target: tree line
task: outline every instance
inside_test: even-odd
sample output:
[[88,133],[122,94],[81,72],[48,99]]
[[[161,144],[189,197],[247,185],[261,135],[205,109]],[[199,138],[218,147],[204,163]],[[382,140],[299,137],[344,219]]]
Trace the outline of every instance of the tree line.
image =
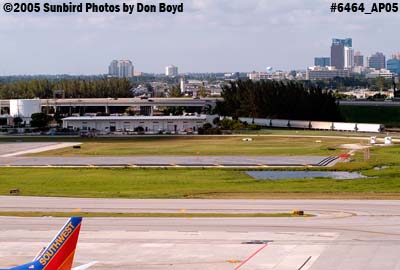
[[0,99],[18,99],[41,98],[63,98],[103,98],[108,97],[117,98],[132,97],[132,84],[128,79],[108,78],[104,77],[99,79],[84,80],[80,79],[66,79],[56,80],[44,79],[22,80],[8,82],[6,81],[0,82]]
[[305,85],[297,82],[262,81],[256,82],[249,80],[240,80],[235,82],[231,82],[223,87],[222,96],[225,100],[217,103],[216,113],[226,116],[241,117],[266,118],[300,120],[308,120],[335,121],[340,120],[340,112],[335,98],[330,91],[325,91],[318,87]]

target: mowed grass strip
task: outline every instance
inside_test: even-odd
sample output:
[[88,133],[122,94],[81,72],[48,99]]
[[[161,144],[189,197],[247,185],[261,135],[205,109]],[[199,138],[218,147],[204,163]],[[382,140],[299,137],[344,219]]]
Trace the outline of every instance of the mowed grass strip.
[[333,198],[345,197],[358,198],[393,198],[400,194],[400,166],[379,171],[369,170],[365,173],[372,178],[367,179],[349,180],[315,179],[292,179],[276,181],[262,180],[255,180],[241,171],[216,169],[130,169],[50,168],[0,168],[0,195],[8,195],[11,189],[19,189],[22,196],[88,197],[93,198],[230,198],[316,198]]
[[297,215],[290,213],[122,213],[100,212],[76,212],[72,213],[66,212],[20,212],[16,211],[10,212],[0,212],[0,216],[30,217],[43,217],[47,216],[56,217],[69,217],[73,216],[86,217],[100,217],[131,218],[272,218],[295,217],[312,217],[315,215],[304,214],[306,215]]
[[68,156],[149,156],[155,155],[160,156],[236,156],[286,155],[290,156],[297,155],[320,155],[324,156],[333,155],[343,152],[344,150],[339,148],[341,144],[358,142],[351,139],[319,138],[302,138],[253,136],[249,135],[254,141],[243,141],[243,137],[238,136],[204,137],[199,136],[187,137],[139,137],[127,139],[114,139],[84,140],[81,149],[75,149],[71,147],[34,154],[31,156],[55,156],[59,157]]

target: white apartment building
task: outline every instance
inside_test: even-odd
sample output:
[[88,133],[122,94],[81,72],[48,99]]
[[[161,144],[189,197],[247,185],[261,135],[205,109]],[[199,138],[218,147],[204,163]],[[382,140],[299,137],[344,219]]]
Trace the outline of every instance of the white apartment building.
[[352,69],[354,66],[354,49],[350,47],[345,47],[344,50],[344,56],[345,58],[344,67],[348,69]]
[[178,67],[174,66],[175,65],[170,65],[165,68],[165,75],[169,77],[177,77],[178,75]]
[[393,78],[393,73],[386,69],[381,69],[379,70],[373,70],[370,72],[366,74],[366,78],[376,78],[381,77],[390,79]]
[[110,63],[109,68],[109,75],[113,77],[124,78],[132,78],[134,73],[134,67],[131,61],[129,60],[114,60]]

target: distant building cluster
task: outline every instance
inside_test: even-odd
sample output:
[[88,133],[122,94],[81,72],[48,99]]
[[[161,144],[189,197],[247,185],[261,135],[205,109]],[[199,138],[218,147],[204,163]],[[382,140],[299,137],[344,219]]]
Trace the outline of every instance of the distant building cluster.
[[400,75],[400,53],[394,55],[388,60],[382,52],[378,52],[366,57],[359,51],[355,51],[353,47],[353,39],[349,38],[341,39],[333,37],[330,49],[330,56],[319,56],[314,58],[314,66],[310,66],[306,70],[284,71],[274,71],[270,66],[264,72],[256,71],[247,74],[248,79],[256,81],[263,80],[324,80],[333,79],[337,77],[345,78],[355,76],[362,76],[366,78],[376,78],[380,77],[387,78],[392,78]]
[[360,51],[355,52],[353,46],[353,42],[352,38],[341,39],[335,38],[332,41],[330,52],[330,57],[314,57],[314,66],[307,69],[307,79],[314,80],[330,79],[336,77],[348,77],[357,74],[363,75],[367,78],[376,78],[378,77],[391,78],[400,74],[400,54],[393,55],[391,59],[387,60],[385,55],[381,52],[377,52],[365,58]]

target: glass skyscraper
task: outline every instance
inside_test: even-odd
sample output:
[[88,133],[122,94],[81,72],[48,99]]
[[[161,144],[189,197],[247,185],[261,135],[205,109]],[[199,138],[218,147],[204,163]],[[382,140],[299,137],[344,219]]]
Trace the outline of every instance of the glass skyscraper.
[[326,67],[331,65],[331,61],[329,57],[318,57],[314,58],[314,65],[317,66]]

